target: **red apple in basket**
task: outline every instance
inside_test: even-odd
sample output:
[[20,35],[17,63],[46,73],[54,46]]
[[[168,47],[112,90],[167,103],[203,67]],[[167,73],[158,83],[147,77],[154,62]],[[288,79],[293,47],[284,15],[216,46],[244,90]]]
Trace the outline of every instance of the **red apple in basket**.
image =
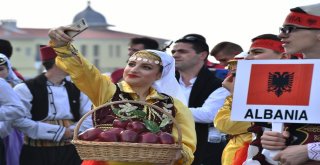
[[122,128],[126,128],[127,124],[132,120],[124,120],[118,119],[114,119],[113,123],[113,127]]
[[108,131],[105,131],[101,132],[98,136],[99,141],[106,142],[117,142],[118,140],[118,136],[116,132],[114,131],[106,130]]
[[122,128],[118,128],[114,127],[116,128],[111,128],[107,131],[111,131],[115,132],[118,138],[118,142],[120,138],[120,133],[124,130],[126,129]]
[[158,133],[159,139],[159,143],[162,144],[174,144],[175,142],[175,141],[172,135],[166,132],[160,132]]
[[115,128],[111,128],[107,131],[112,131],[115,132],[119,137],[119,135],[121,132],[121,131],[125,130],[123,128],[119,128],[113,127]]
[[121,132],[120,135],[120,141],[123,142],[136,142],[138,137],[138,133],[134,132],[136,131],[130,130],[125,130]]
[[159,138],[157,134],[150,132],[144,132],[138,135],[138,143],[152,143],[154,144],[159,142]]
[[128,130],[132,130],[138,133],[139,133],[143,132],[147,130],[144,124],[145,123],[143,123],[139,121],[132,121],[130,122],[129,122],[126,128]]
[[103,130],[99,128],[90,128],[86,130],[78,135],[78,137],[80,140],[91,141],[95,140],[102,131],[103,133]]

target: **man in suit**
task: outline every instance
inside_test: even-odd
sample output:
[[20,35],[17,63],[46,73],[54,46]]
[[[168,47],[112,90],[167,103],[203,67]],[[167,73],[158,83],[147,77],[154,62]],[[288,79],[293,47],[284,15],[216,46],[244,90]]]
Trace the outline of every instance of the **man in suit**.
[[221,80],[215,77],[215,75],[205,66],[209,52],[209,48],[204,37],[198,34],[189,34],[176,41],[172,51],[173,56],[175,59],[176,68],[178,72],[177,77],[180,85],[185,92],[186,99],[188,100],[188,106],[191,110],[196,123],[195,122],[197,137],[197,148],[193,165],[213,165],[211,164],[217,165],[221,164],[221,154],[225,144],[221,138],[221,133],[214,131],[219,139],[214,142],[208,142],[208,133],[210,129],[214,129],[212,123],[217,110],[223,105],[225,98],[230,94],[227,90],[221,87]]

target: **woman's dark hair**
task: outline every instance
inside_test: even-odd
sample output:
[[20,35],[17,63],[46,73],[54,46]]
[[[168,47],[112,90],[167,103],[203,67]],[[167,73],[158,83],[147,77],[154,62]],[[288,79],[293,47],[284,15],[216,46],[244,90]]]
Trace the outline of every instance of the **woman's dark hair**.
[[138,37],[136,38],[132,38],[130,42],[130,45],[135,44],[142,44],[144,45],[144,49],[152,49],[157,50],[159,49],[159,45],[157,41],[154,39],[146,37]]

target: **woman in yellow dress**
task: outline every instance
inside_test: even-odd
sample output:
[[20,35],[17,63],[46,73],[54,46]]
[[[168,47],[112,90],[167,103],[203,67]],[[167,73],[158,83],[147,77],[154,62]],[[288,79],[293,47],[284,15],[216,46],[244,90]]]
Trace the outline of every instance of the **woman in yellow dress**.
[[[174,76],[175,72],[175,63],[173,57],[163,52],[155,50],[146,50],[138,51],[130,57],[125,68],[122,81],[116,84],[111,81],[110,77],[100,73],[98,69],[86,60],[76,49],[71,43],[72,39],[64,31],[78,31],[74,28],[64,26],[61,27],[52,29],[48,32],[51,39],[49,44],[55,50],[58,55],[56,62],[57,66],[69,74],[73,81],[81,91],[87,95],[95,106],[101,105],[111,101],[126,100],[130,100],[143,101],[163,107],[167,107],[166,110],[173,115],[181,127],[182,135],[182,151],[177,152],[176,158],[177,160],[175,164],[191,164],[193,160],[193,154],[196,144],[196,136],[193,118],[191,112],[183,103],[184,98],[177,81]],[[112,127],[112,123],[116,116],[112,110],[106,110],[93,115],[94,124],[97,128],[102,125],[108,127]],[[152,164],[150,163],[116,162],[110,160],[109,162],[95,161],[84,161],[83,164],[88,164],[92,165],[96,164],[123,165],[129,164],[133,165]],[[177,128],[171,123],[162,129],[171,134],[177,142]],[[151,115],[148,119],[160,124],[164,116]],[[147,111],[146,113],[152,113]]]

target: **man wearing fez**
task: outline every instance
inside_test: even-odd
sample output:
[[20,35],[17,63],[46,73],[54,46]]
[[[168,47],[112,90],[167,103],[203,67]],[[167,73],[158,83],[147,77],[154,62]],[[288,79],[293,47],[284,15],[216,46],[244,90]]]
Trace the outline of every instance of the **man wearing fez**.
[[[66,79],[67,74],[56,66],[55,59],[57,55],[51,47],[44,46],[40,48],[42,63],[46,70],[47,71],[29,80],[24,83],[16,85],[14,89],[17,93],[25,106],[27,117],[25,118],[16,120],[14,125],[25,134],[24,143],[21,153],[20,160],[21,165],[39,164],[54,165],[78,165],[82,163],[74,147],[70,142],[73,136],[73,132],[78,120],[91,109],[91,103],[87,96],[80,92],[74,84]],[[81,125],[80,132],[92,127],[92,121],[89,116]]]

